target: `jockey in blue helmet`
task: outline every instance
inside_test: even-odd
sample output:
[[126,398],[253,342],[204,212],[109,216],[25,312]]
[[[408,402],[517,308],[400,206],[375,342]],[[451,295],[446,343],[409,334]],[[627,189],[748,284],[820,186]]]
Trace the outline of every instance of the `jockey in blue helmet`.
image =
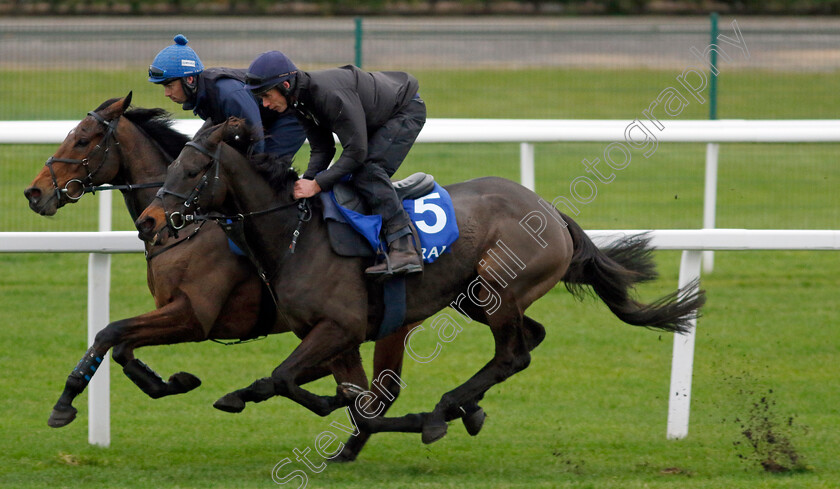
[[157,54],[149,68],[149,82],[164,85],[164,95],[182,106],[184,110],[191,110],[205,122],[205,126],[220,124],[232,116],[243,118],[253,127],[257,140],[254,144],[254,151],[260,153],[264,152],[280,156],[293,156],[306,139],[302,128],[293,115],[282,116],[261,107],[258,101],[245,87],[245,70],[226,68],[205,68],[195,51],[187,45],[188,39],[180,34],[174,37],[174,44],[166,47]]
[[187,46],[188,41],[186,37],[180,34],[174,37],[175,44],[166,47],[157,54],[149,68],[149,81],[156,84],[163,84],[167,86],[175,80],[180,80],[180,86],[185,94],[176,96],[177,100],[172,97],[173,89],[167,87],[165,91],[167,97],[172,98],[177,103],[185,103],[180,100],[184,96],[191,99],[194,94],[196,86],[197,75],[204,71],[204,66],[200,59],[193,49]]

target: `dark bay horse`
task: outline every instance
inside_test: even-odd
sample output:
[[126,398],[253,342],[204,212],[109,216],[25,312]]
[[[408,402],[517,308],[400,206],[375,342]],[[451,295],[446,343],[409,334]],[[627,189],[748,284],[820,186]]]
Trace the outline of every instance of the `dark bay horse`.
[[[200,385],[200,380],[191,374],[180,371],[164,381],[150,368],[133,355],[137,347],[209,340],[240,340],[289,331],[288,325],[278,317],[252,265],[243,257],[234,255],[229,249],[226,236],[215,223],[199,224],[182,228],[182,236],[165,246],[146,243],[148,285],[154,297],[156,309],[139,316],[112,322],[97,335],[94,343],[68,378],[64,390],[49,419],[49,426],[62,427],[73,421],[76,411],[71,402],[85,389],[97,363],[110,349],[126,375],[153,399],[187,392]],[[100,184],[111,183],[123,192],[127,208],[133,219],[152,201],[165,176],[167,166],[190,139],[171,128],[169,114],[161,109],[130,108],[130,94],[125,98],[108,100],[89,113],[69,134],[25,192],[32,210],[43,215],[54,215],[60,207],[76,201]],[[408,331],[407,327],[377,344],[374,360],[374,378],[385,369],[400,373],[403,354],[402,339]],[[340,359],[326,367],[318,366],[305,374],[302,380],[310,380],[333,372],[337,379],[365,386],[364,372],[355,371],[358,352],[349,352],[350,360]],[[352,459],[361,449],[369,435],[361,433],[348,442],[343,458]],[[381,401],[388,406],[399,392],[399,385],[386,376],[379,385],[391,393]]]
[[[446,187],[454,202],[460,238],[421,274],[406,277],[407,303],[406,323],[420,322],[450,305],[465,323],[475,321],[488,325],[496,343],[492,359],[464,384],[444,394],[432,412],[389,418],[368,416],[357,403],[351,406],[361,427],[374,431],[420,432],[426,444],[445,436],[448,421],[481,400],[488,389],[529,366],[530,352],[545,338],[545,328],[524,313],[528,307],[562,280],[577,297],[591,290],[625,323],[671,332],[684,332],[706,299],[695,283],[649,304],[638,303],[630,294],[635,284],[655,277],[648,241],[643,237],[629,237],[614,242],[607,251],[600,251],[574,221],[557,211],[530,190],[501,178],[479,178]],[[292,187],[299,175],[287,164],[275,164],[269,180],[227,143],[251,137],[243,122],[233,119],[196,137],[170,166],[158,199],[135,221],[142,237],[165,236],[173,225],[168,216],[190,214],[193,221],[220,216],[196,213],[195,208],[232,213],[244,221],[247,240],[270,277],[293,331],[303,341],[269,376],[219,399],[215,407],[232,412],[241,411],[249,401],[258,402],[281,394],[322,416],[334,409],[328,398],[303,389],[298,381],[300,374],[376,336],[376,328],[366,320],[370,308],[382,308],[381,300],[361,272],[370,264],[367,259],[338,257],[330,249],[318,201],[308,203],[312,219],[305,220],[299,204],[292,199]],[[457,322],[449,314],[441,314],[434,319],[451,325]],[[297,239],[295,253],[288,252],[293,236]]]

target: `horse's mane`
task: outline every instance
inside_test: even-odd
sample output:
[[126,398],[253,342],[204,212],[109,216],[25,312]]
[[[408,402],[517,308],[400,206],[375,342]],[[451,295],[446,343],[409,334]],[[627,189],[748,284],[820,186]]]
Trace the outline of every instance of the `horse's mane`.
[[[173,121],[172,114],[161,108],[148,109],[132,107],[122,115],[136,125],[161,147],[168,157],[170,161],[176,158],[190,138],[176,130],[172,128]],[[102,103],[95,111],[99,111],[115,103],[120,98],[113,98]]]
[[124,116],[143,130],[151,138],[158,143],[171,159],[175,159],[179,154],[185,145],[190,139],[189,137],[172,128],[173,120],[171,114],[163,109],[157,108],[152,109],[140,108],[132,108],[125,112]]
[[[248,159],[251,165],[269,184],[276,191],[281,192],[289,188],[299,177],[297,171],[292,167],[293,155],[285,156],[278,156],[264,153],[254,154],[249,154],[250,147],[257,136],[253,128],[240,119],[231,119],[230,124],[232,124],[227,133],[223,133],[222,141],[231,146]],[[224,124],[222,124],[201,132],[195,136],[195,140],[204,140],[208,138],[218,130],[225,130]]]
[[299,178],[297,171],[292,167],[293,159],[291,156],[283,157],[267,154],[259,154],[251,156],[249,160],[251,164],[263,177],[275,191],[281,192],[295,183]]

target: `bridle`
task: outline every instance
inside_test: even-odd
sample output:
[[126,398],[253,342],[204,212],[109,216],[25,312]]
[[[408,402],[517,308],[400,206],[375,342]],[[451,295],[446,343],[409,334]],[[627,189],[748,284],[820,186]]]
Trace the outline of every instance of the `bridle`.
[[[211,168],[214,169],[211,187],[211,203],[215,198],[215,184],[219,179],[220,156],[222,145],[217,145],[215,152],[211,152],[199,143],[191,141],[185,144],[207,156],[210,160],[202,170],[203,174],[189,194],[180,193],[169,190],[165,186],[159,189],[155,197],[161,200],[166,222],[165,227],[169,227],[172,231],[174,239],[178,239],[177,231],[189,223],[194,222],[212,220],[221,223],[227,221],[241,221],[247,218],[270,213],[294,206],[298,206],[299,212],[298,226],[293,235],[293,240],[289,250],[293,253],[302,223],[311,220],[311,210],[307,199],[295,200],[266,209],[232,215],[224,215],[216,213],[206,214],[199,214],[200,209],[198,204],[202,193],[206,188],[210,179],[209,175]],[[182,206],[186,209],[193,209],[192,213],[170,212],[166,207],[164,196],[171,195],[183,200]]]
[[[196,212],[200,210],[198,204],[202,193],[210,180],[208,174],[211,168],[215,169],[211,184],[211,202],[215,197],[215,184],[219,179],[219,159],[221,151],[221,144],[217,145],[216,151],[212,153],[199,143],[190,141],[185,144],[210,158],[208,164],[203,168],[201,177],[188,195],[172,191],[163,186],[157,192],[155,198],[160,199],[166,221],[166,227],[170,228],[174,238],[178,240],[178,231],[190,222],[196,221]],[[168,194],[183,200],[184,212],[169,212],[164,198]],[[193,209],[193,213],[187,213],[187,209]]]
[[[49,157],[44,165],[49,169],[55,191],[56,196],[62,193],[66,194],[67,198],[74,201],[79,200],[86,192],[93,191],[97,188],[93,186],[93,177],[104,167],[110,148],[110,143],[113,138],[113,144],[119,149],[119,142],[116,138],[116,132],[120,116],[111,121],[106,120],[100,115],[94,111],[89,111],[88,115],[94,118],[97,122],[106,127],[105,134],[101,140],[86,157],[82,159],[62,158]],[[57,177],[53,168],[53,163],[61,163],[78,165],[82,165],[87,173],[85,180],[73,179],[67,181],[63,189],[58,186]],[[102,150],[103,154],[102,161],[98,166],[91,170],[90,160],[95,153]],[[72,183],[78,183],[81,187],[81,192],[77,195],[71,192],[69,188]]]
[[[178,239],[178,231],[189,223],[199,223],[199,226],[209,220],[215,221],[240,248],[254,265],[259,275],[268,289],[276,305],[279,305],[276,293],[271,284],[271,278],[251,248],[245,242],[241,225],[245,219],[274,212],[294,206],[298,206],[298,222],[289,247],[289,253],[294,253],[302,225],[312,219],[312,211],[308,199],[294,200],[261,210],[231,215],[225,215],[217,213],[200,214],[199,201],[210,180],[210,169],[214,170],[211,184],[211,203],[215,198],[216,183],[219,179],[220,159],[222,144],[218,144],[215,151],[211,152],[199,143],[192,141],[185,144],[211,159],[202,171],[204,173],[188,195],[168,190],[165,185],[158,190],[155,198],[160,200],[164,212],[166,223],[161,230],[167,227],[171,229],[173,238]],[[178,211],[169,213],[164,198],[168,194],[183,200],[184,213]],[[187,213],[186,209],[193,209],[192,213]]]

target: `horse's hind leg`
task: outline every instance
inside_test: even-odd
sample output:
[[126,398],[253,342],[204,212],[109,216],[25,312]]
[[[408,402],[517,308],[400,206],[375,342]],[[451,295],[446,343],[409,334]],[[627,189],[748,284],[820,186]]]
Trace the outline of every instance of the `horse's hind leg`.
[[527,316],[523,316],[523,333],[525,342],[529,352],[532,351],[544,340],[546,333],[544,326],[540,323]]
[[462,385],[443,395],[430,416],[425,420],[422,433],[423,443],[431,443],[443,437],[447,430],[446,420],[460,407],[481,399],[490,388],[527,367],[531,361],[529,351],[541,341],[539,323],[529,323],[528,334],[523,333],[524,320],[516,305],[506,301],[490,314],[487,314],[483,321],[490,326],[495,342],[495,354],[493,359]]
[[[460,417],[467,431],[471,436],[475,436],[479,433],[483,426],[486,416],[483,410],[477,403],[483,398],[483,393],[476,398],[462,404],[460,408],[461,412],[456,414],[454,417]],[[540,323],[526,316],[523,316],[523,336],[528,352],[533,351],[544,339],[546,334],[545,329]],[[447,414],[447,422],[452,415],[453,414]]]

